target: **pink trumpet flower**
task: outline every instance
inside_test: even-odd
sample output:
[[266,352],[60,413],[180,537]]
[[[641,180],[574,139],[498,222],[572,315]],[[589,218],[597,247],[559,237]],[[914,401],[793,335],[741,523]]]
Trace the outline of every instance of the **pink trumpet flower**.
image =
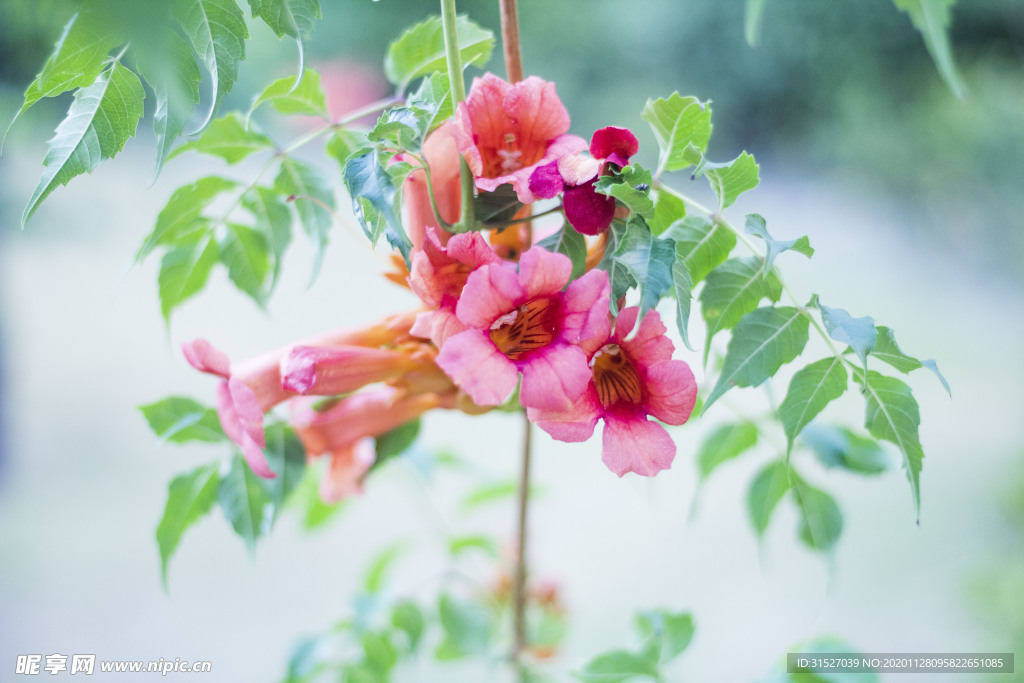
[[674,347],[657,312],[652,310],[645,315],[633,337],[627,338],[636,321],[639,308],[630,306],[619,313],[613,332],[605,338],[590,360],[591,380],[586,390],[570,409],[564,410],[528,409],[529,418],[556,439],[569,442],[585,441],[592,435],[598,420],[604,420],[602,459],[609,469],[620,477],[629,471],[649,477],[670,467],[676,452],[675,444],[663,426],[648,416],[670,425],[680,425],[686,422],[694,407],[697,389],[693,374],[685,362],[671,359]]
[[556,93],[554,84],[532,76],[513,85],[489,73],[474,80],[467,99],[461,103],[453,119],[452,133],[458,150],[466,160],[480,190],[491,192],[501,185],[511,182],[520,202],[527,204],[536,200],[528,185],[531,174],[538,166],[585,149],[587,145],[582,138],[567,134],[570,123],[569,115]]
[[360,491],[362,479],[373,463],[375,455],[372,437],[378,437],[436,407],[453,407],[453,391],[445,394],[429,393],[410,395],[407,391],[393,387],[382,387],[349,395],[319,412],[312,399],[298,399],[292,403],[293,409],[290,422],[310,457],[330,455],[331,463],[326,476],[321,483],[321,497],[327,502],[334,502]]
[[[293,365],[297,378],[293,385],[282,382],[281,365],[295,347],[285,346],[239,363],[231,363],[227,355],[202,338],[182,343],[182,351],[187,361],[196,369],[223,378],[217,389],[219,418],[226,435],[240,447],[253,472],[266,479],[276,476],[267,463],[262,449],[266,446],[263,424],[263,415],[281,402],[296,395],[304,380],[316,384],[315,374],[311,377],[303,368],[300,356]],[[299,343],[299,348],[348,347],[350,356],[352,347],[376,347],[393,343],[408,333],[416,313],[405,313],[389,317],[378,324],[312,337]],[[351,385],[349,391],[363,385],[355,383],[372,376],[365,369],[337,370],[336,366],[326,371],[327,378],[338,387],[344,381]],[[383,379],[392,376],[388,368],[383,366],[378,358],[375,372]],[[388,353],[371,348],[360,348],[359,352]],[[396,362],[393,356],[388,356],[389,362]]]
[[569,284],[572,266],[568,257],[535,246],[522,255],[518,273],[509,265],[496,263],[483,265],[469,275],[456,308],[456,317],[467,329],[448,337],[435,361],[475,403],[482,406],[498,405],[514,390],[520,371],[523,375],[520,396],[522,405],[556,411],[569,409],[586,388],[591,374],[586,360],[596,347],[590,348],[590,340],[607,338],[609,331],[608,311],[610,285],[605,271],[593,270]]

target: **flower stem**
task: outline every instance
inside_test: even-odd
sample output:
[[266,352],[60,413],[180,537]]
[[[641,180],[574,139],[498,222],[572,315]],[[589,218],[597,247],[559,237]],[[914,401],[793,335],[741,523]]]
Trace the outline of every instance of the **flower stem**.
[[528,645],[526,630],[526,579],[527,569],[526,560],[527,518],[529,499],[531,457],[532,445],[532,424],[523,410],[524,433],[523,441],[522,466],[518,494],[517,548],[513,590],[513,621],[514,639],[513,662],[517,669],[521,681],[525,681],[526,672],[522,665],[521,656]]
[[[442,21],[451,94],[453,109],[457,110],[458,104],[466,99],[465,87],[456,25],[457,21],[455,0],[441,0]],[[461,215],[455,232],[464,232],[471,229],[475,223],[474,210],[474,200],[475,192],[473,175],[464,157],[460,157],[461,203]]]
[[524,76],[521,53],[519,35],[517,5],[517,0],[499,0],[501,20],[501,30],[503,42],[503,48],[507,79],[511,84],[523,80]]

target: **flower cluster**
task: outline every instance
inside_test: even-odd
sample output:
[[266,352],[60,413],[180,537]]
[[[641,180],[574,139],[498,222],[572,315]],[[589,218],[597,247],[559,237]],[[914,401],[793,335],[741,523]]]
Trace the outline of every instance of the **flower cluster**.
[[287,401],[290,422],[311,457],[327,455],[331,460],[320,494],[333,501],[357,491],[374,458],[373,439],[435,408],[456,408],[474,414],[505,403],[515,392],[529,419],[561,441],[586,441],[603,420],[603,462],[620,477],[629,471],[649,477],[672,465],[675,445],[661,424],[680,425],[688,419],[695,403],[696,383],[687,364],[671,358],[674,348],[656,311],[651,310],[639,321],[637,307],[627,307],[611,316],[609,274],[595,267],[603,250],[604,239],[593,240],[583,273],[574,279],[571,258],[534,245],[528,222],[487,233],[478,225],[456,235],[443,230],[460,217],[459,158],[465,159],[481,194],[510,184],[523,208],[518,215],[528,217],[532,202],[560,197],[569,229],[591,237],[607,230],[620,211],[614,199],[594,189],[600,176],[618,173],[638,150],[637,138],[627,129],[610,127],[595,132],[590,143],[568,133],[569,117],[552,84],[533,77],[512,85],[490,74],[478,79],[452,118],[426,139],[421,157],[432,173],[410,173],[404,185],[408,231],[414,241],[406,282],[424,308],[388,318],[377,324],[301,341],[238,365],[201,338],[183,345],[186,358],[196,369],[219,376],[218,411],[224,431],[241,449],[255,474],[274,477],[265,458],[264,414]]

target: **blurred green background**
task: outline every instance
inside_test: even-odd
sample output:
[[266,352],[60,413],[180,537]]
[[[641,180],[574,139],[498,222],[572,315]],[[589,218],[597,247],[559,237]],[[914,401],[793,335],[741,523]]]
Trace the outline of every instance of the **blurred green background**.
[[[757,462],[738,464],[702,489],[697,517],[689,520],[695,432],[680,431],[678,465],[655,482],[616,482],[599,469],[595,442],[582,446],[542,445],[539,478],[554,484],[539,509],[534,551],[539,569],[566,582],[576,620],[569,656],[619,645],[634,606],[693,608],[699,633],[680,670],[690,680],[756,680],[794,642],[832,632],[866,651],[1008,651],[1022,644],[1024,565],[1020,496],[1024,450],[1021,339],[1024,315],[1024,3],[1013,0],[962,0],[954,7],[951,42],[969,95],[959,101],[942,82],[919,34],[889,0],[766,0],[758,47],[744,42],[744,4],[738,0],[520,1],[525,71],[554,81],[581,137],[609,123],[631,127],[641,137],[641,164],[653,165],[657,146],[639,114],[646,99],[678,92],[712,101],[715,128],[708,156],[726,160],[747,149],[761,164],[762,185],[735,209],[762,212],[780,239],[807,233],[818,252],[811,263],[783,263],[798,290],[896,328],[909,354],[936,358],[953,385],[952,401],[928,378],[911,378],[922,412],[924,521],[914,526],[901,473],[866,483],[823,473],[847,514],[847,530],[836,557],[825,561],[798,548],[785,518],[776,521],[760,553],[744,519],[743,493]],[[185,538],[171,571],[171,599],[160,593],[153,533],[170,476],[199,462],[193,452],[158,450],[132,407],[175,392],[212,400],[212,385],[186,368],[175,350],[182,339],[205,335],[239,358],[328,326],[358,323],[411,304],[401,292],[387,290],[374,302],[346,296],[356,278],[373,276],[380,267],[338,234],[318,283],[306,292],[305,254],[294,253],[266,317],[221,281],[184,307],[168,333],[159,318],[154,263],[123,272],[163,203],[176,185],[224,167],[193,157],[173,161],[153,186],[150,120],[145,120],[124,155],[54,193],[23,233],[18,221],[40,171],[46,141],[68,107],[67,96],[38,104],[10,133],[0,168],[0,678],[6,678],[18,653],[97,649],[103,657],[212,659],[228,680],[276,680],[294,637],[323,627],[346,610],[344,586],[402,522],[405,489],[376,489],[329,531],[312,539],[280,527],[250,565],[223,525],[207,522]],[[369,70],[361,82],[372,91],[388,41],[437,7],[427,0],[325,0],[322,21],[306,50],[311,63]],[[0,121],[9,121],[76,2],[4,0],[0,4]],[[245,109],[254,93],[295,66],[295,47],[255,25],[240,79],[223,107]],[[427,424],[425,442],[457,447],[489,463],[493,429],[515,442],[516,427],[492,416],[475,422],[442,415]],[[462,0],[458,9],[497,32],[497,2]],[[491,520],[498,534],[508,531],[511,514]],[[750,655],[729,657],[739,641],[751,647]],[[488,68],[502,74],[499,49]],[[852,400],[848,423],[863,419]],[[513,471],[512,459],[492,466]]]

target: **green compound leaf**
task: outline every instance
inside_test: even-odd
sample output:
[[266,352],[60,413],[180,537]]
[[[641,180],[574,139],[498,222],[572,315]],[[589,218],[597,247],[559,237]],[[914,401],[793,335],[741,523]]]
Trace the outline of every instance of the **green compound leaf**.
[[266,445],[264,451],[268,465],[277,476],[273,479],[260,481],[269,495],[272,505],[269,524],[273,524],[291,493],[299,487],[304,480],[306,467],[306,451],[293,430],[282,424],[271,424],[266,429]]
[[218,505],[236,533],[245,542],[250,554],[254,554],[256,541],[268,532],[275,513],[275,507],[271,495],[268,491],[266,481],[254,474],[242,457],[236,454],[231,459],[226,471],[222,472],[217,492]]
[[217,465],[207,465],[176,477],[169,483],[168,496],[163,515],[156,531],[156,536],[161,562],[161,577],[164,589],[168,589],[168,569],[169,561],[176,549],[184,532],[199,519],[209,513],[217,497],[219,478]]
[[661,297],[673,287],[672,267],[675,261],[675,245],[671,240],[654,238],[643,219],[635,215],[629,222],[626,230],[614,253],[615,260],[625,267],[638,285],[640,296],[640,308],[637,323],[641,321],[646,312],[656,306]]
[[312,242],[314,250],[314,259],[310,282],[317,278],[322,262],[332,221],[331,211],[335,206],[333,194],[328,183],[321,172],[309,164],[287,157],[281,163],[280,170],[274,181],[274,189],[279,193],[287,196],[293,204],[301,226]]
[[652,233],[656,236],[660,236],[674,223],[686,217],[686,207],[685,202],[669,192],[656,190],[654,214],[648,220]]
[[453,115],[454,109],[450,94],[451,87],[449,77],[446,72],[438,72],[424,79],[415,92],[411,94],[407,101],[409,107],[429,112],[430,114],[425,120],[424,135],[428,134],[441,125]]
[[321,19],[321,11],[319,0],[248,0],[252,16],[261,18],[275,33],[279,39],[287,35],[300,41],[301,50],[301,39],[309,37],[313,31],[317,20]]
[[794,440],[801,432],[824,408],[828,403],[845,393],[848,385],[848,378],[844,363],[840,358],[830,357],[810,364],[796,373],[792,378],[785,398],[779,406],[779,415],[787,440],[787,455],[792,449]]
[[706,216],[687,216],[672,223],[665,232],[664,237],[671,239],[676,243],[677,260],[684,263],[691,276],[694,285],[700,282],[710,273],[724,262],[735,247],[737,242],[736,235],[728,228],[718,223],[712,223]]
[[153,432],[164,441],[183,443],[191,441],[214,442],[223,442],[227,438],[222,430],[217,412],[190,398],[173,396],[150,404],[138,406]]
[[360,639],[366,658],[366,662],[368,666],[380,680],[387,680],[388,674],[399,660],[399,652],[387,634],[373,631],[365,631]]
[[750,519],[756,533],[759,538],[763,535],[768,526],[772,515],[776,507],[790,487],[790,472],[786,463],[781,460],[776,460],[764,467],[753,480],[747,494],[747,506]]
[[951,394],[951,389],[946,379],[940,372],[934,359],[921,361],[904,353],[896,343],[893,330],[884,326],[878,326],[875,346],[869,354],[883,361],[905,374],[922,367],[927,368],[936,375],[947,392]]
[[966,94],[966,90],[956,68],[949,38],[949,29],[951,9],[957,0],[893,0],[896,7],[909,15],[912,22],[924,39],[926,46],[942,77],[956,96],[962,99]]
[[153,117],[153,126],[157,148],[155,175],[159,175],[165,160],[169,159],[173,145],[184,129],[184,125],[200,101],[199,83],[202,77],[194,59],[191,46],[176,32],[168,26],[158,34],[157,44],[137,52],[136,57],[141,75],[153,89],[156,99],[156,105]]
[[255,228],[262,234],[268,245],[273,265],[270,284],[267,289],[267,295],[273,292],[278,279],[284,254],[291,240],[292,215],[287,206],[273,190],[258,185],[246,192],[242,199],[242,207],[253,215]]
[[621,221],[614,221],[607,233],[608,237],[605,252],[597,268],[608,272],[611,288],[610,307],[613,313],[617,315],[618,311],[618,302],[627,292],[631,288],[638,285],[626,266],[615,257],[627,231],[627,225]]
[[889,457],[876,440],[857,434],[845,428],[814,422],[802,432],[801,440],[825,466],[831,468],[836,467],[851,472],[864,475],[874,475],[888,470],[890,465]]
[[44,199],[57,187],[84,173],[91,173],[103,161],[111,158],[121,151],[128,139],[134,135],[139,120],[143,113],[144,92],[139,78],[130,70],[118,62],[114,62],[88,86],[77,91],[66,117],[57,128],[44,161],[44,172],[23,214],[22,225],[26,223]]
[[889,441],[897,446],[902,454],[905,471],[911,486],[915,515],[920,516],[920,475],[924,454],[920,443],[918,431],[920,420],[919,408],[909,387],[900,380],[872,371],[867,372],[866,379],[861,371],[856,370],[853,378],[862,385],[866,404],[866,417],[865,424],[870,434],[878,439]]
[[689,646],[695,631],[692,616],[688,613],[673,613],[666,610],[654,610],[637,613],[637,629],[646,642],[646,658],[655,662],[668,663],[680,654]]
[[754,310],[763,298],[776,303],[782,295],[782,285],[773,271],[765,275],[760,259],[753,257],[729,259],[709,274],[700,295],[701,311],[707,327],[707,335],[704,358],[706,364],[712,340],[719,331],[732,328],[748,313]]
[[168,160],[186,152],[192,151],[221,158],[229,164],[238,163],[253,153],[274,149],[274,144],[272,140],[246,124],[237,112],[231,112],[212,121],[199,137],[178,147],[169,155]]
[[765,218],[757,214],[748,214],[746,217],[745,232],[759,237],[765,241],[767,249],[765,260],[765,267],[766,271],[770,270],[776,257],[781,253],[788,250],[793,250],[804,255],[809,258],[813,256],[814,250],[810,245],[809,240],[805,235],[794,240],[778,241],[771,237],[766,228]]
[[368,136],[369,141],[390,143],[391,147],[398,149],[412,151],[419,151],[422,145],[426,130],[431,116],[430,112],[410,107],[395,107],[384,112],[379,118],[374,128]]
[[[350,157],[343,170],[343,176],[346,187],[353,201],[353,211],[374,246],[383,231],[391,245],[399,251],[408,263],[411,247],[411,243],[399,218],[396,206],[398,190],[383,164],[380,153],[376,148],[359,155]],[[380,221],[374,221],[372,215],[366,210],[365,205],[371,206],[379,215]]]
[[245,58],[245,42],[249,36],[243,13],[234,0],[182,0],[175,8],[185,33],[210,77],[213,99],[210,109],[200,128],[204,128],[214,114],[225,94],[230,91],[237,79],[239,65]]
[[[447,63],[441,17],[432,16],[406,30],[401,36],[389,45],[384,64],[385,73],[389,81],[396,86],[400,94],[416,78],[436,72],[447,72]],[[457,18],[456,29],[463,68],[473,64],[481,66],[489,60],[495,42],[493,33],[479,26],[461,14]]]
[[425,628],[426,622],[421,609],[413,602],[409,600],[404,600],[397,603],[392,609],[391,622],[394,627],[405,633],[409,651],[413,652],[417,649]]
[[691,145],[702,152],[706,147],[712,131],[710,106],[692,97],[682,97],[676,92],[667,99],[648,100],[642,112],[642,117],[651,127],[658,141],[660,150],[659,164],[654,176],[659,177],[664,172],[684,169],[694,164],[692,153],[687,153]]
[[619,174],[601,176],[594,187],[595,191],[615,198],[625,206],[635,213],[646,218],[654,216],[655,206],[650,197],[650,189],[653,181],[649,171],[637,165],[625,167]]
[[874,349],[876,342],[876,331],[873,319],[867,316],[854,319],[846,310],[827,307],[820,303],[818,297],[814,294],[809,305],[816,306],[821,312],[825,328],[831,338],[841,343],[847,344],[856,354],[861,361],[862,366],[867,372],[867,355]]
[[239,290],[246,294],[262,307],[266,300],[266,282],[270,269],[269,246],[265,237],[261,232],[242,225],[227,223],[223,233],[218,240],[220,260],[228,269],[229,278]]
[[656,661],[652,661],[646,656],[637,654],[624,650],[613,650],[598,655],[586,663],[583,668],[573,673],[576,678],[587,683],[618,683],[632,679],[638,676],[660,679]]
[[721,373],[703,408],[702,414],[728,390],[734,386],[745,387],[755,387],[775,374],[782,365],[793,360],[801,353],[807,342],[809,321],[800,309],[789,307],[765,307],[746,314],[735,327],[728,345]]
[[439,660],[450,660],[472,655],[485,655],[489,648],[493,627],[491,615],[485,607],[479,604],[460,601],[446,594],[442,594],[439,601],[439,618],[443,633],[445,638],[435,651],[435,657]]
[[676,316],[677,328],[681,338],[686,347],[692,351],[694,350],[688,335],[688,329],[692,300],[692,291],[693,283],[689,272],[685,264],[677,260],[672,266],[671,270],[673,285],[673,292],[676,304]]
[[141,262],[156,246],[190,244],[197,233],[208,231],[209,220],[201,214],[211,202],[221,194],[233,189],[238,185],[235,181],[215,176],[208,176],[198,180],[191,184],[180,187],[174,192],[158,216],[156,225],[136,254],[136,262]]
[[792,489],[801,515],[797,536],[811,549],[827,552],[835,546],[841,534],[843,527],[842,513],[832,496],[825,492],[798,481]]
[[586,239],[566,222],[559,231],[538,242],[536,246],[540,246],[550,251],[566,255],[572,263],[572,269],[571,280],[575,279],[582,275],[584,271],[587,252]]
[[719,426],[705,438],[697,454],[697,461],[701,480],[706,479],[714,469],[723,463],[738,456],[751,448],[758,442],[758,430],[756,425],[750,422],[744,421],[737,423],[732,423]]
[[727,164],[708,164],[704,169],[703,173],[707,176],[712,188],[719,200],[719,212],[731,206],[740,194],[756,187],[759,182],[759,168],[752,155],[742,151],[740,156]]
[[260,106],[268,103],[278,112],[285,115],[303,115],[320,117],[325,120],[329,119],[326,101],[326,95],[322,87],[320,74],[312,69],[306,69],[300,77],[290,76],[276,80],[255,97],[246,117],[246,126],[254,111]]
[[346,129],[336,129],[327,140],[326,149],[327,153],[337,161],[343,169],[348,160],[354,155],[365,151],[369,143],[367,136],[363,133]]
[[218,260],[219,250],[212,234],[205,234],[193,243],[175,247],[166,252],[162,258],[158,281],[162,315],[168,324],[171,311],[202,289],[213,266]]

